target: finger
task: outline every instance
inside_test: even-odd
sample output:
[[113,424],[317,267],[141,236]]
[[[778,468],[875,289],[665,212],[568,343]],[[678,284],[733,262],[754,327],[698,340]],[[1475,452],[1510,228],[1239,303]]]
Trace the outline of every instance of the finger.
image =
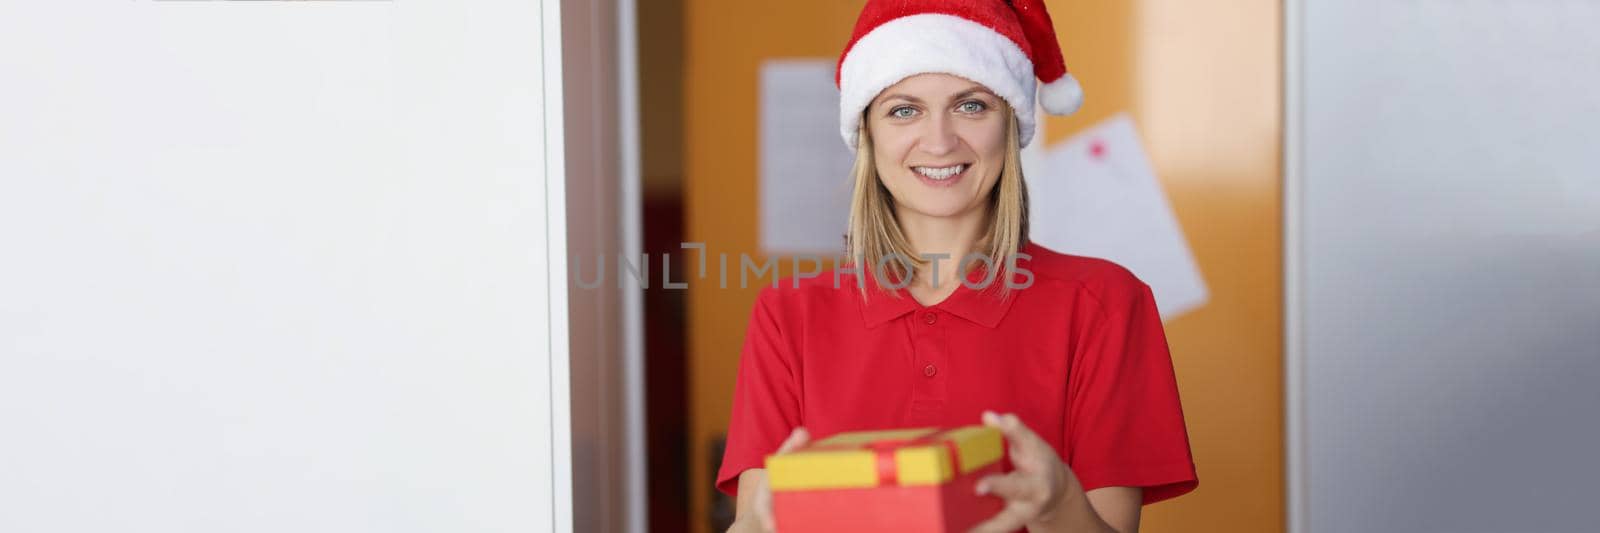
[[1036,501],[1041,492],[1041,480],[1029,477],[1020,472],[1013,472],[1008,474],[987,476],[977,483],[976,492],[980,495],[991,495],[999,497],[1009,502],[1018,501]]
[[1014,504],[1009,504],[994,516],[970,529],[968,533],[1009,533],[1023,528],[1026,524],[1030,515],[1026,506]]
[[1000,414],[985,410],[982,417],[985,425],[999,429],[1005,437],[1009,454],[1015,467],[1032,469],[1047,466],[1046,459],[1054,457],[1054,449],[1046,442],[1029,428],[1014,414]]
[[797,427],[792,431],[790,435],[780,446],[777,453],[780,454],[789,452],[804,446],[809,440],[809,433],[804,427]]
[[1015,415],[1010,413],[1000,414],[990,411],[985,411],[981,417],[985,425],[999,429],[1007,438],[1016,441],[1039,438]]
[[986,426],[995,427],[999,427],[1000,423],[999,417],[997,413],[989,410],[984,410],[981,415],[981,420]]
[[763,482],[760,488],[757,490],[754,504],[757,523],[763,533],[774,533],[775,529],[775,521],[773,516],[771,492],[766,483]]
[[763,533],[775,533],[776,530],[774,521],[770,514],[762,513],[758,513],[758,523],[762,532]]

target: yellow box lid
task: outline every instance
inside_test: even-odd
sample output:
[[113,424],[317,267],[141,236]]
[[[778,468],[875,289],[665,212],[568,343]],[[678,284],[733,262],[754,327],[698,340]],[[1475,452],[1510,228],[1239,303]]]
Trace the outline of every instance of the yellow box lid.
[[775,491],[819,489],[868,488],[888,484],[910,486],[943,484],[957,476],[989,465],[999,460],[1004,452],[1003,438],[997,429],[979,425],[951,429],[925,428],[852,432],[836,434],[789,453],[767,456],[765,463],[771,489]]

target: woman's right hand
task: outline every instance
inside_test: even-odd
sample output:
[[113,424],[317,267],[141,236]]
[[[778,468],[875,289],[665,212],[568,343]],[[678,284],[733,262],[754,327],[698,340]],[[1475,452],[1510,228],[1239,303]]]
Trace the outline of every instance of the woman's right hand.
[[[749,469],[740,474],[735,519],[727,533],[777,533],[772,511],[772,497],[765,469]],[[802,427],[794,429],[789,436],[780,446],[776,453],[781,454],[789,452],[804,446],[809,440],[809,433]]]

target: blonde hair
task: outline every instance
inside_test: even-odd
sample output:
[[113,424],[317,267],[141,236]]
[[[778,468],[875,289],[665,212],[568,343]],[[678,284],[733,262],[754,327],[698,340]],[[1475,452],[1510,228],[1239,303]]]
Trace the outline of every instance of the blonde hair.
[[[857,276],[877,275],[879,284],[893,292],[896,285],[910,281],[916,270],[929,264],[912,249],[896,218],[893,198],[876,171],[872,140],[867,127],[867,117],[863,116],[859,126],[855,162],[851,172],[853,187],[846,244],[846,256],[855,263]],[[988,195],[987,228],[973,252],[985,254],[993,263],[986,279],[999,284],[1003,293],[1011,288],[1004,281],[1010,278],[1015,256],[1028,241],[1028,196],[1021,166],[1019,131],[1016,113],[1005,105],[1007,119],[1006,152],[999,178]],[[967,272],[960,272],[961,279],[965,281]]]

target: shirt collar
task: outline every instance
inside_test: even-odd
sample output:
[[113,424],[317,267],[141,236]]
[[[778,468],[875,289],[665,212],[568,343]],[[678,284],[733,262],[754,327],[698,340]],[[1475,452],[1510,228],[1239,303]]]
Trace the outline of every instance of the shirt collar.
[[962,283],[946,300],[931,306],[924,306],[918,302],[905,290],[892,292],[878,285],[876,278],[870,272],[863,274],[867,289],[864,301],[859,298],[864,324],[867,328],[873,328],[913,312],[928,311],[942,311],[992,329],[998,325],[1021,290],[1017,288],[1003,294],[1004,282],[997,278],[986,286],[980,286],[984,275],[983,271],[974,271],[968,275],[969,282],[977,288],[971,288]]

